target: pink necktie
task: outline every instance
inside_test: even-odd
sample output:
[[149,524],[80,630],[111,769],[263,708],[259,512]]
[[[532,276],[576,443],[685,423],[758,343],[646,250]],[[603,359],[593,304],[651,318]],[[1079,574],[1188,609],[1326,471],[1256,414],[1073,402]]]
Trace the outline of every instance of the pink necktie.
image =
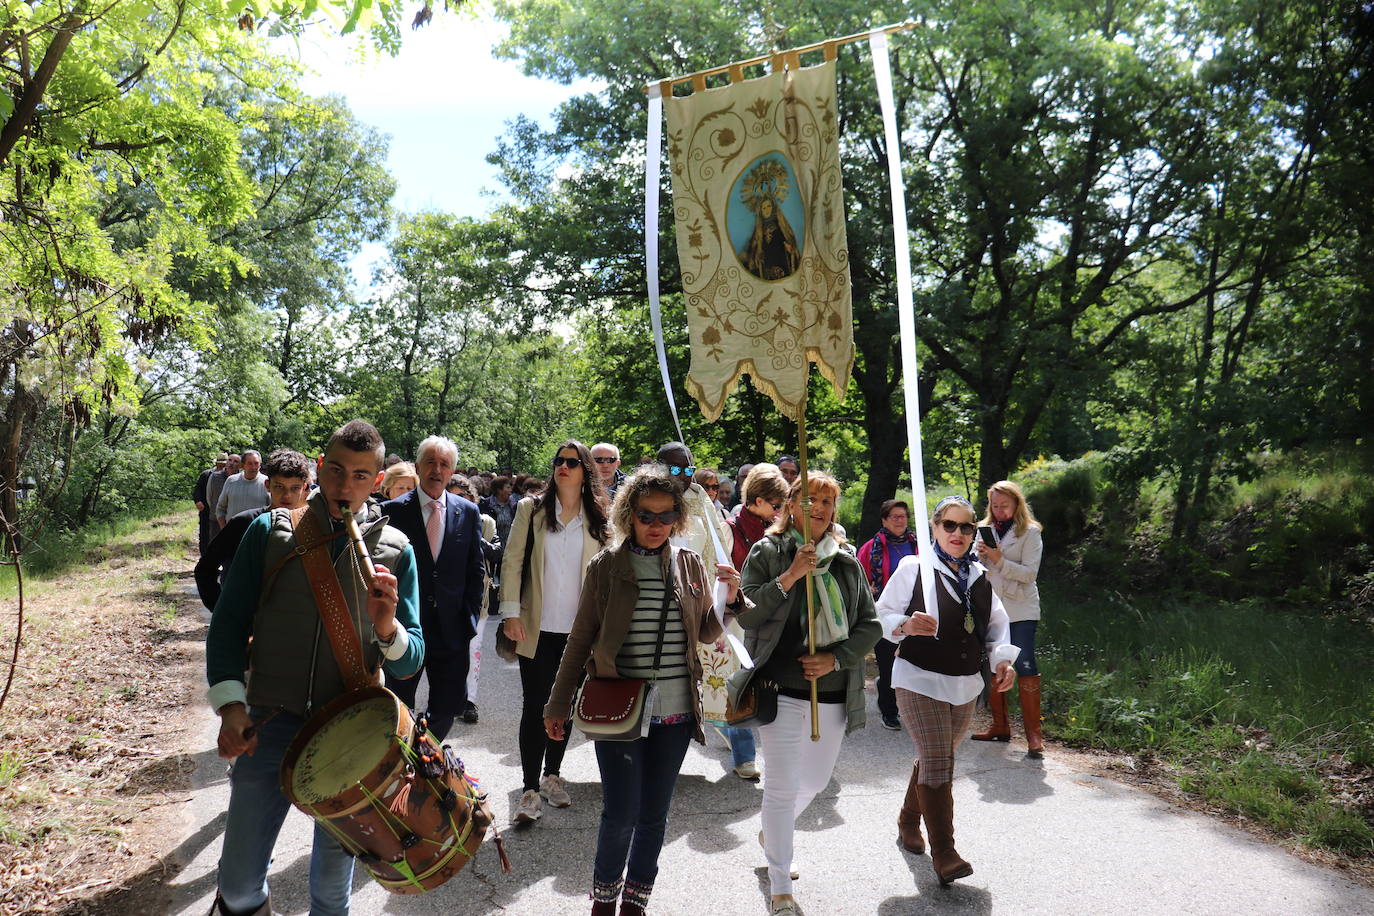
[[426,524],[427,535],[431,549],[432,556],[436,561],[441,548],[443,503],[437,499],[430,502],[431,512]]

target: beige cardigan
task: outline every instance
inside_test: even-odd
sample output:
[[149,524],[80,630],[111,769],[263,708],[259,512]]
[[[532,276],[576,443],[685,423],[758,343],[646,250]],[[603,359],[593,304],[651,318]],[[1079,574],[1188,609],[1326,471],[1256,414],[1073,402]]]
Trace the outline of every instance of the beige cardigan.
[[[517,644],[517,654],[529,658],[534,658],[539,639],[543,598],[542,591],[542,574],[544,558],[544,542],[548,529],[542,515],[535,517],[533,527],[534,541],[530,556],[529,588],[524,596],[520,594],[526,541],[531,529],[531,515],[536,509],[535,498],[527,497],[519,502],[502,560],[499,615],[502,619],[518,617],[524,625],[526,638]],[[579,586],[585,577],[587,566],[603,546],[591,533],[586,513],[582,509],[583,541]]]
[[1011,622],[1039,620],[1041,615],[1039,594],[1036,582],[1043,551],[1041,530],[1030,525],[1023,536],[1016,536],[1014,528],[999,540],[1002,557],[1001,562],[994,565],[985,562],[991,585],[1002,602]]

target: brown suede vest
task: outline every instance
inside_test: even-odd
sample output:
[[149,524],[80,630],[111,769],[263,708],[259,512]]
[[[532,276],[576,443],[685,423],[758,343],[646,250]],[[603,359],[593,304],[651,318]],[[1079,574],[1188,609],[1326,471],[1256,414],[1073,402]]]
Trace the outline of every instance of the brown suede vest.
[[[938,609],[939,623],[936,636],[905,636],[898,645],[898,656],[918,667],[941,674],[957,676],[979,673],[985,653],[985,642],[990,620],[992,590],[986,573],[970,586],[970,602],[973,609],[974,633],[965,630],[965,607],[937,580],[935,591]],[[917,574],[907,615],[925,610],[925,602],[921,573]]]

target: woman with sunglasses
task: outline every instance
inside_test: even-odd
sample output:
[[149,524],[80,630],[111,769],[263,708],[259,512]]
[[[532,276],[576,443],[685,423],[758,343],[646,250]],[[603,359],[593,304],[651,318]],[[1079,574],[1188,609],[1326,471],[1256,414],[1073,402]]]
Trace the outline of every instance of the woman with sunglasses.
[[1005,693],[1015,681],[1014,663],[1019,650],[1009,642],[1008,617],[972,547],[977,529],[973,505],[962,497],[950,496],[939,501],[932,517],[936,609],[927,610],[918,556],[904,557],[888,582],[877,604],[886,638],[898,646],[892,677],[901,720],[915,743],[916,755],[898,822],[899,836],[904,848],[919,855],[926,850],[918,825],[925,819],[933,869],[942,886],[972,874],[972,866],[960,857],[954,846],[952,783],[955,751],[970,726],[976,699],[983,689],[982,662],[985,654],[996,673],[990,688]]
[[[777,712],[773,722],[759,726],[765,760],[761,840],[767,857],[772,914],[798,912],[792,894],[793,837],[796,819],[830,780],[845,734],[865,725],[864,660],[881,634],[866,576],[833,524],[841,487],[828,473],[809,474],[809,507],[804,505],[801,478],[791,485],[784,509],[766,536],[752,547],[743,570],[743,591],[754,606],[741,611],[736,618],[746,632],[745,643],[755,667],[739,671],[730,679],[730,695],[737,700],[750,679],[760,678],[777,685]],[[817,623],[816,653],[808,651],[807,578],[813,591]],[[811,682],[817,684],[820,741],[811,742]],[[804,524],[809,524],[809,539],[803,539]]]
[[544,798],[554,807],[568,807],[572,802],[560,773],[567,740],[549,740],[543,721],[543,712],[577,612],[578,598],[589,562],[610,539],[605,492],[585,444],[569,439],[558,448],[552,463],[552,482],[538,495],[520,500],[502,561],[500,614],[505,634],[515,642],[523,695],[519,742],[523,778],[522,793],[511,821],[530,825],[541,817]]
[[698,643],[713,641],[722,631],[712,606],[713,579],[726,583],[728,602],[736,609],[746,606],[739,593],[739,576],[728,564],[709,574],[697,553],[674,545],[670,539],[684,528],[687,508],[681,490],[662,464],[637,469],[620,487],[612,512],[619,544],[599,554],[588,568],[576,617],[542,721],[551,741],[564,741],[575,690],[585,673],[589,677],[642,679],[653,683],[646,700],[647,733],[630,741],[599,740],[595,747],[602,782],[603,804],[594,863],[592,914],[612,915],[620,898],[620,916],[640,916],[644,911],[655,880],[676,780],[691,739],[704,743],[698,682],[703,674],[695,649]]

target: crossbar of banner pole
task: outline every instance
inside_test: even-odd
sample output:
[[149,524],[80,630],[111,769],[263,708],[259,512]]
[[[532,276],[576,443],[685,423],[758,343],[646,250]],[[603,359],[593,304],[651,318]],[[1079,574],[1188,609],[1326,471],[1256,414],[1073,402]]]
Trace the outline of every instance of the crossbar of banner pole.
[[[841,45],[868,39],[874,32],[893,33],[914,30],[919,24],[914,21],[907,21],[838,38],[833,38],[794,48],[775,52],[698,71],[681,76],[646,83],[644,91],[649,94],[654,86],[664,86],[664,97],[671,95],[671,87],[684,83],[693,83],[697,89],[705,88],[703,83],[707,77],[729,72],[732,82],[743,80],[742,71],[746,67],[789,59],[795,68],[799,55],[820,50],[831,50]],[[832,59],[832,55],[827,52],[827,59]]]

